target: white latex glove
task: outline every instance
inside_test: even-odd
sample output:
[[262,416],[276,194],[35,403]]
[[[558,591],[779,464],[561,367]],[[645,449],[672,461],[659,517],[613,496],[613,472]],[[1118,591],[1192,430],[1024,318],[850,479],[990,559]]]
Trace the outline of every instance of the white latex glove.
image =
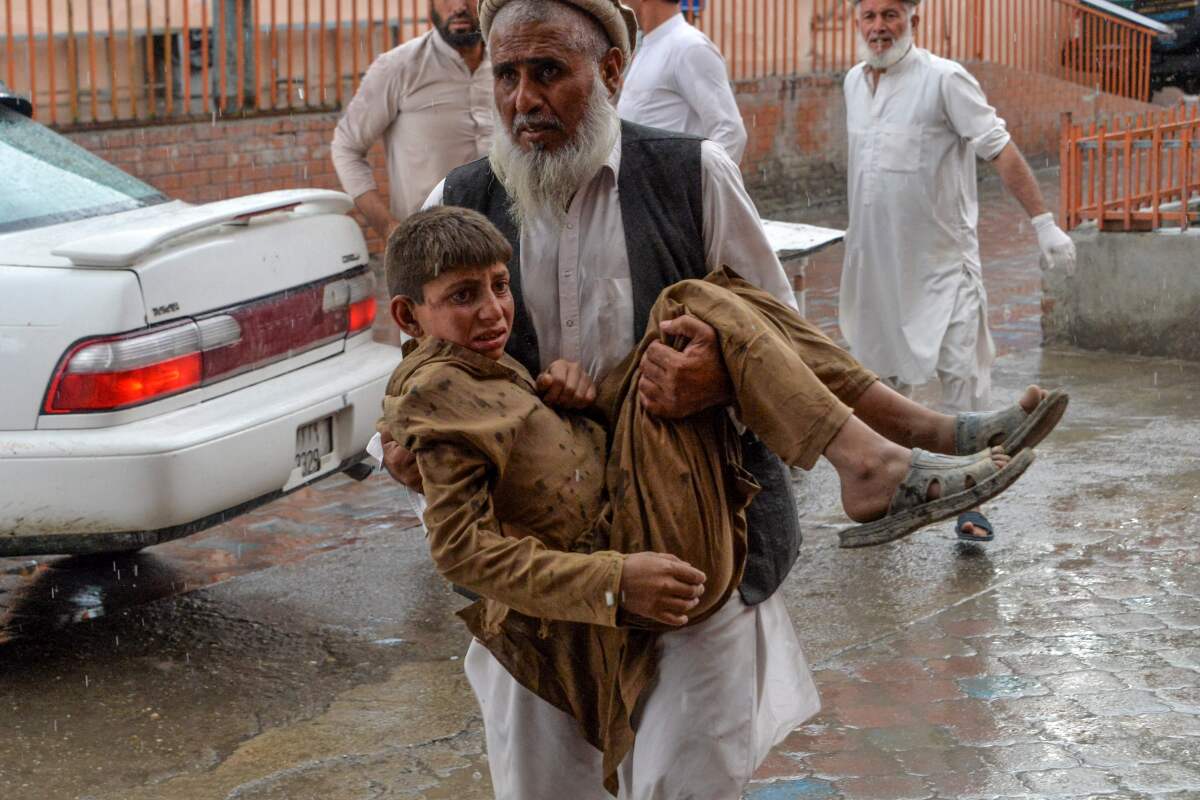
[[1030,219],[1037,234],[1039,246],[1042,256],[1042,269],[1063,269],[1068,276],[1074,275],[1076,267],[1076,251],[1073,241],[1063,230],[1056,225],[1052,213],[1047,212]]

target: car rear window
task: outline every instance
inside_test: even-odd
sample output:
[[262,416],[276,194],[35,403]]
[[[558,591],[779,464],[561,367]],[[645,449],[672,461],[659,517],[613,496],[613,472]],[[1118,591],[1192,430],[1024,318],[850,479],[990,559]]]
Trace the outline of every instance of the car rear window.
[[0,107],[0,174],[3,178],[4,189],[0,194],[0,233],[32,228],[134,209],[167,201],[166,197],[157,190],[95,156],[44,126],[10,110]]

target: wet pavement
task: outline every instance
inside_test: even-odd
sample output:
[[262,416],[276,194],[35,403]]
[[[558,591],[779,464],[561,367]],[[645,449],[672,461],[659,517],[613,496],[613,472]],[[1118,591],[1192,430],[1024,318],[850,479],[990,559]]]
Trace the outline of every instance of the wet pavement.
[[[800,481],[806,539],[801,562],[782,590],[821,687],[825,710],[771,753],[746,798],[1200,798],[1200,556],[1190,540],[1200,529],[1200,364],[1038,348],[1039,285],[1034,239],[1011,202],[991,186],[984,191],[981,237],[999,359],[995,375],[998,399],[1010,399],[1031,380],[1071,390],[1068,416],[1015,490],[988,507],[998,538],[989,545],[958,544],[946,523],[889,546],[838,551],[834,532],[842,525],[833,473],[822,466]],[[391,483],[378,477],[359,484],[339,476],[191,538],[118,558],[0,559],[0,798],[127,800],[446,798],[480,800],[491,796],[478,713],[458,662],[468,639],[452,612],[464,603],[437,577]],[[809,311],[833,331],[840,247],[818,255],[809,274]],[[807,221],[838,224],[837,208],[804,213]]]

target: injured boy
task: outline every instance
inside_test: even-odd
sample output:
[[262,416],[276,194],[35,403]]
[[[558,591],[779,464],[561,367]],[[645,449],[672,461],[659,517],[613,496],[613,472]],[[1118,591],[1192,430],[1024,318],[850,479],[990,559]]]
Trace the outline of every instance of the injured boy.
[[[433,560],[442,576],[484,598],[460,613],[472,632],[519,683],[578,720],[588,740],[603,752],[607,787],[615,789],[615,768],[633,743],[632,713],[655,674],[655,630],[698,622],[718,610],[740,583],[746,551],[745,510],[758,487],[741,467],[737,424],[745,425],[787,464],[809,470],[825,454],[839,474],[844,510],[860,526],[843,533],[843,547],[882,543],[976,506],[1010,486],[1032,462],[1032,447],[1058,420],[1066,401],[1006,432],[1011,454],[996,446],[968,456],[937,455],[892,444],[853,415],[850,405],[878,379],[787,307],[725,270],[668,287],[655,303],[641,345],[597,387],[576,365],[558,361],[536,378],[505,352],[515,309],[506,265],[513,253],[503,236],[482,215],[460,208],[436,207],[409,217],[389,238],[386,261],[392,316],[412,340],[388,385],[380,427],[416,456],[428,505],[424,518]],[[660,420],[643,410],[636,390],[641,353],[660,336],[659,323],[687,314],[713,326],[734,391],[736,419],[725,409],[712,409],[681,420]],[[587,412],[554,410],[550,404],[591,407]]]

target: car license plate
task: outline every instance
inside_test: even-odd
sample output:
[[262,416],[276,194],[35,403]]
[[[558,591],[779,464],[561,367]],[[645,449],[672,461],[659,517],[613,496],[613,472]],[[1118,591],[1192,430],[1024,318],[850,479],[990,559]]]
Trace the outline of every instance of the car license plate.
[[320,472],[322,457],[332,452],[333,447],[332,434],[332,417],[328,417],[299,427],[296,433],[295,466],[299,469],[301,478]]

